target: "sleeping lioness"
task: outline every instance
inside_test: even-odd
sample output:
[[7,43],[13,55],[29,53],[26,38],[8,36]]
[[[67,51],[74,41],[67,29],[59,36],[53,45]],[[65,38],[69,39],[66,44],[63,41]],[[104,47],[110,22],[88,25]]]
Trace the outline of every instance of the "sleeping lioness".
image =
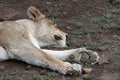
[[[8,21],[0,22],[0,61],[4,61],[9,59],[13,59],[20,60],[33,65],[40,66],[44,67],[49,68],[52,70],[56,70],[61,73],[64,74],[70,74],[75,73],[80,74],[82,70],[80,63],[85,63],[87,62],[91,64],[95,64],[99,59],[99,57],[97,53],[90,50],[88,50],[85,48],[70,49],[70,50],[57,51],[44,49],[41,49],[42,46],[48,46],[50,45],[56,47],[66,47],[66,39],[67,33],[64,32],[58,29],[56,24],[50,20],[46,19],[45,17],[36,7],[30,6],[27,11],[27,16],[28,14],[29,19],[24,19],[13,21]],[[68,61],[76,62],[73,64],[69,63]],[[86,56],[87,54],[88,58],[84,59],[85,54]]]

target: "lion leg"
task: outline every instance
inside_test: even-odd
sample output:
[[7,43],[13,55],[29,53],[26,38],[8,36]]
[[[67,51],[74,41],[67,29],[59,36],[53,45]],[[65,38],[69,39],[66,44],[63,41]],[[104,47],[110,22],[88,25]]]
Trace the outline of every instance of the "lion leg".
[[56,70],[61,73],[64,74],[73,74],[73,75],[77,73],[79,73],[80,75],[81,71],[81,65],[77,64],[71,64],[67,62],[64,62],[58,59],[53,56],[49,55],[44,52],[33,46],[29,46],[27,47],[22,47],[22,49],[11,49],[9,52],[9,56],[13,59],[15,59],[23,61],[33,65],[40,66],[44,67],[49,68],[52,70]]
[[[41,50],[49,55],[51,55],[63,61],[64,61],[68,60],[69,56],[76,53],[78,50],[79,49],[75,49],[65,50],[60,50],[62,51],[58,50],[51,50],[45,49],[41,49]],[[83,51],[84,49],[85,48],[80,48],[80,51]]]
[[93,64],[97,62],[98,62],[99,58],[98,53],[94,52],[95,51],[88,50],[85,48],[76,48],[78,49],[74,49],[59,51],[49,50],[45,49],[41,49],[42,51],[57,58],[64,61],[70,61],[80,63],[90,62],[89,63]]
[[5,49],[1,46],[0,47],[0,61],[4,61],[9,59],[9,57]]

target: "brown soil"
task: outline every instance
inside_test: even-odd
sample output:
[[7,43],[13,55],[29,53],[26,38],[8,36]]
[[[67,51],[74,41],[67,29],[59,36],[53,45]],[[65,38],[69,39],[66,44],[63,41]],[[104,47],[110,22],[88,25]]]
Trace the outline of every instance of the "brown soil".
[[[29,6],[35,6],[39,8],[42,13],[46,15],[47,18],[54,19],[58,25],[58,27],[69,34],[68,39],[68,43],[69,47],[67,49],[82,47],[86,46],[90,49],[96,50],[99,54],[101,57],[101,55],[105,55],[109,62],[108,64],[97,65],[91,66],[93,70],[90,74],[84,74],[80,76],[65,76],[58,73],[45,68],[40,67],[32,66],[23,62],[12,60],[1,62],[0,63],[0,80],[93,80],[93,78],[106,74],[114,74],[120,77],[120,31],[120,27],[118,28],[111,28],[107,30],[100,27],[105,24],[104,21],[97,24],[93,22],[91,22],[91,18],[104,16],[106,14],[111,10],[120,8],[120,4],[114,5],[114,6],[109,3],[108,4],[108,0],[0,0],[0,20],[13,20],[27,18],[26,11]],[[118,13],[113,15],[117,16],[117,17],[113,19],[118,20],[114,22],[119,26],[120,26],[120,13]],[[100,41],[104,41],[102,45],[96,46],[96,43],[97,45]],[[76,23],[71,23],[74,22],[78,22],[78,21],[82,23],[77,26]],[[107,48],[106,49],[98,50],[98,46],[99,47]],[[91,42],[93,43],[92,48],[90,44],[86,44],[90,42]]]

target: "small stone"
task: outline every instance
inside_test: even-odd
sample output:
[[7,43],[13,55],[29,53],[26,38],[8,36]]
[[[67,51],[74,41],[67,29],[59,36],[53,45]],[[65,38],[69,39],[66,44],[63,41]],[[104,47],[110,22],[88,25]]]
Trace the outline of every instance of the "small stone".
[[80,38],[83,38],[83,36],[81,35],[77,36]]
[[46,2],[47,5],[53,4],[50,2]]
[[55,7],[58,7],[58,4],[55,4]]
[[69,29],[73,29],[71,27],[67,26],[66,28]]
[[92,69],[90,68],[83,68],[83,72],[88,74],[89,73],[93,72],[92,71]]
[[108,50],[107,47],[102,46],[97,48],[101,51],[107,51]]
[[63,10],[63,14],[66,15],[68,13],[64,11]]

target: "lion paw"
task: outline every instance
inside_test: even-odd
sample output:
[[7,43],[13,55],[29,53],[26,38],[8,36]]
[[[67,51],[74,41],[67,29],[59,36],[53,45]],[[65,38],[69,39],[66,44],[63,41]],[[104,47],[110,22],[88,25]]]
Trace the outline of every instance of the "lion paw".
[[72,70],[68,70],[66,73],[66,74],[71,75],[80,75],[82,71],[82,69],[81,65],[77,64],[72,64],[71,69]]
[[94,64],[98,62],[100,57],[99,58],[98,53],[91,50],[87,50],[86,48],[79,48],[77,51],[70,55],[68,60],[74,62],[86,64],[84,63],[93,64]]
[[72,64],[68,63],[70,64],[66,66],[65,69],[63,69],[62,73],[66,75],[80,75],[82,71],[82,66],[79,64]]
[[84,64],[86,63],[90,64],[94,64],[98,62],[100,57],[99,58],[98,53],[91,50],[87,50],[82,52],[81,53],[81,57],[80,62]]

